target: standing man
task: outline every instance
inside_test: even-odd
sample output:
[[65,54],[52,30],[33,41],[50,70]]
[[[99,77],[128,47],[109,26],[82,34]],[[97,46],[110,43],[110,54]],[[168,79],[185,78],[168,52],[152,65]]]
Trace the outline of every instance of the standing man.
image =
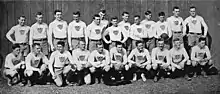
[[66,21],[62,20],[62,11],[60,10],[55,10],[54,13],[55,20],[49,24],[49,31],[48,35],[49,43],[51,47],[52,52],[53,51],[58,48],[55,47],[57,47],[57,43],[58,41],[62,41],[65,42],[65,49],[68,50],[68,47],[67,36],[68,38],[67,34],[67,30],[68,26]]
[[177,38],[179,38],[182,45],[183,45],[183,37],[185,34],[185,32],[183,32],[183,21],[182,17],[179,16],[180,11],[179,7],[175,6],[174,8],[173,6],[173,16],[172,16],[168,18],[167,18],[169,26],[170,26],[170,28],[172,35],[172,41]]
[[[116,46],[116,42],[118,42],[116,41],[124,43],[127,39],[127,35],[124,30],[123,28],[118,26],[118,18],[116,17],[115,17],[111,18],[111,20],[112,26],[107,28],[103,34],[103,39],[108,45],[110,42],[109,49],[109,50],[114,47]],[[109,41],[106,39],[106,35],[109,35],[110,36],[110,40]],[[123,35],[123,39],[122,37]]]
[[49,62],[48,58],[41,52],[41,47],[39,43],[36,43],[32,44],[33,51],[30,53],[28,55],[25,62],[26,63],[26,67],[25,74],[27,76],[28,80],[28,86],[32,86],[35,83],[39,82],[46,83],[46,78],[49,71],[50,70],[45,70],[49,67],[47,67],[49,63]]
[[154,77],[154,81],[157,82],[160,77],[165,76],[170,73],[167,72],[171,70],[170,63],[169,52],[164,46],[164,40],[160,38],[158,40],[158,46],[152,50],[151,58],[152,60],[152,76]]
[[78,48],[79,42],[81,40],[85,40],[85,34],[86,26],[85,22],[81,21],[80,18],[80,13],[78,10],[77,12],[73,12],[73,21],[69,24],[68,29],[68,41],[70,45],[69,44],[70,50],[74,50],[74,49]]
[[[207,34],[208,30],[207,24],[205,22],[203,18],[203,17],[200,16],[196,14],[196,7],[192,6],[191,8],[190,6],[190,16],[185,19],[184,23],[185,29],[184,29],[186,33],[187,31],[186,31],[187,29],[186,28],[188,27],[188,30],[189,30],[187,34],[188,38],[188,45],[191,50],[191,46],[192,47],[198,44],[198,41],[200,37],[204,37],[205,38]],[[204,30],[202,32],[202,28],[203,26]]]
[[[21,52],[25,58],[29,52],[29,49],[28,40],[30,27],[26,25],[25,24],[26,17],[24,16],[20,16],[18,20],[18,22],[19,24],[15,26],[14,26],[10,29],[6,35],[7,39],[14,44],[17,43],[21,46]],[[11,35],[14,35],[15,40],[13,39],[12,39]]]
[[91,66],[90,70],[93,75],[93,77],[98,79],[98,83],[102,82],[101,81],[102,76],[104,77],[103,79],[104,83],[106,83],[110,81],[110,76],[109,72],[110,68],[110,59],[109,52],[105,49],[104,48],[102,43],[100,43],[102,42],[98,43],[96,47],[97,47],[97,50],[92,51],[92,52],[89,57],[88,61],[92,64],[92,68]]
[[[15,84],[21,80],[22,79],[24,79],[24,77],[25,63],[26,62],[22,61],[22,54],[20,52],[20,45],[18,44],[14,44],[12,45],[12,49],[13,51],[11,53],[6,56],[5,61],[4,69],[3,74],[7,79],[7,83],[10,87],[11,86]],[[24,83],[24,80],[23,80],[21,84],[23,87]]]
[[86,45],[89,49],[90,53],[91,52],[96,49],[97,42],[98,43],[100,43],[101,42],[103,30],[105,26],[104,25],[100,23],[100,16],[97,14],[95,14],[93,18],[93,22],[89,25],[88,26],[86,30],[85,37]]
[[118,23],[118,26],[124,28],[125,30],[126,36],[127,34],[127,39],[125,43],[123,44],[127,45],[124,47],[126,48],[128,53],[132,52],[131,51],[132,41],[130,37],[130,30],[131,24],[132,23],[128,22],[129,17],[129,13],[127,12],[123,12],[122,15],[122,21]]
[[102,9],[101,11],[100,9],[99,15],[101,20],[101,24],[103,24],[106,29],[109,24],[109,22],[110,21],[106,20],[105,16],[106,18],[106,10]]
[[140,16],[139,15],[135,15],[134,18],[134,24],[131,25],[131,31],[130,36],[132,40],[132,49],[136,48],[136,41],[143,41],[143,39],[142,39],[144,36],[144,27],[140,22]]
[[59,87],[63,85],[64,81],[68,82],[66,78],[65,80],[66,76],[68,78],[69,75],[66,75],[71,71],[75,71],[75,65],[77,65],[73,63],[73,59],[69,51],[66,51],[64,47],[65,47],[65,42],[63,41],[58,41],[57,43],[57,47],[56,51],[54,51],[51,55],[49,62],[49,69],[52,76],[52,78],[56,84],[58,87],[59,85]]
[[144,30],[144,38],[145,36],[144,41],[146,45],[145,45],[147,49],[149,49],[150,54],[151,53],[153,48],[155,48],[155,44],[156,46],[155,41],[156,32],[153,31],[155,22],[151,19],[152,15],[151,11],[146,11],[145,14],[145,18],[142,22],[141,20],[141,24],[143,24],[145,29]]
[[151,68],[151,60],[149,52],[147,49],[145,49],[142,41],[137,41],[136,44],[136,48],[132,50],[129,56],[128,57],[128,61],[130,64],[133,76],[133,81],[136,81],[137,79],[137,73],[139,72],[141,75],[142,80],[145,81],[146,81],[146,76],[145,78],[146,69],[148,72]]
[[205,45],[206,39],[202,37],[200,38],[199,39],[199,43],[195,46],[192,48],[191,56],[192,64],[194,68],[194,77],[196,77],[198,72],[200,72],[202,69],[202,75],[205,77],[207,77],[207,73],[210,68],[213,64],[212,60],[211,59],[211,54],[209,49],[208,46]]
[[72,51],[72,56],[74,61],[77,65],[76,68],[77,66],[78,81],[78,85],[81,85],[82,83],[82,78],[83,78],[85,83],[87,84],[91,84],[91,75],[90,70],[89,70],[92,66],[90,62],[88,62],[88,59],[90,55],[90,52],[86,49],[85,42],[85,41],[80,40],[79,43],[79,48],[76,49]]
[[47,56],[49,53],[48,53],[49,51],[49,47],[48,42],[49,44],[48,39],[48,26],[47,24],[43,22],[43,14],[41,12],[37,12],[36,16],[36,20],[37,22],[31,26],[30,31],[29,43],[32,50],[32,47],[33,43],[40,43],[40,45],[42,49],[43,54]]
[[189,70],[191,63],[189,59],[189,57],[184,47],[181,47],[181,40],[178,38],[177,38],[173,40],[174,45],[172,49],[170,51],[170,55],[169,53],[171,63],[172,73],[172,77],[174,78],[179,77],[184,75],[182,74],[186,74],[186,78],[189,82],[191,79],[190,77],[189,79],[188,73],[189,75]]

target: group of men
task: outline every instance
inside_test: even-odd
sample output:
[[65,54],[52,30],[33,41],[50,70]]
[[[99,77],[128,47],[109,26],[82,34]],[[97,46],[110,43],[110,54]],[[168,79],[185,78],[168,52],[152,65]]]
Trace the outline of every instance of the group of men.
[[[137,81],[139,74],[143,81],[145,81],[149,78],[153,78],[155,82],[164,77],[170,77],[174,78],[182,76],[186,76],[187,80],[191,80],[191,76],[187,76],[192,72],[196,78],[197,72],[198,74],[202,68],[204,77],[207,77],[206,73],[210,68],[213,65],[209,49],[206,45],[206,38],[208,28],[203,18],[196,14],[196,7],[190,7],[190,16],[185,19],[185,22],[179,15],[180,11],[179,7],[173,7],[173,16],[166,19],[164,11],[158,14],[159,18],[159,22],[154,22],[151,18],[152,15],[150,11],[145,12],[145,18],[142,22],[139,15],[134,15],[134,24],[128,23],[129,13],[124,11],[122,14],[122,21],[118,23],[118,17],[112,17],[110,21],[105,19],[105,10],[100,11],[99,13],[94,15],[92,23],[87,26],[86,23],[80,20],[80,12],[73,12],[73,21],[68,24],[62,18],[62,10],[55,10],[54,13],[55,20],[48,25],[43,22],[43,15],[41,12],[37,12],[36,17],[36,22],[30,27],[25,24],[25,17],[21,16],[18,20],[19,24],[10,29],[6,36],[9,41],[13,43],[12,48],[12,52],[6,56],[4,74],[8,80],[8,84],[10,86],[19,82],[23,85],[27,84],[31,86],[39,82],[54,82],[58,86],[63,86],[64,84],[73,85],[74,83],[73,79],[77,79],[77,85],[88,84],[95,82],[103,82],[107,84],[113,83],[119,81]],[[182,38],[186,36],[187,38],[187,43]],[[10,35],[14,35],[14,40]]]

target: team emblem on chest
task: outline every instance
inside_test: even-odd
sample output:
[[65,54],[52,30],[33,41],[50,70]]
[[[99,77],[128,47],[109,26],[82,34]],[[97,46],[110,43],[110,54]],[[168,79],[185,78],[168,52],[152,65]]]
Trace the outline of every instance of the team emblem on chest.
[[177,21],[174,21],[174,24],[177,25],[179,24],[179,21],[175,20]]
[[127,30],[129,30],[129,26],[125,26],[123,27]]
[[195,25],[197,22],[197,20],[192,20],[192,23]]
[[41,32],[42,34],[43,28],[37,28],[37,30],[40,34]]
[[137,28],[138,33],[141,33],[142,32],[142,28]]
[[61,30],[63,29],[63,24],[59,24],[59,25],[56,26]]
[[161,30],[165,30],[165,25],[160,25]]
[[80,61],[85,61],[85,55],[80,55],[79,58]]
[[150,29],[151,25],[150,24],[146,24],[145,27],[148,29]]
[[113,31],[114,35],[118,35],[119,31],[117,30],[115,30]]
[[60,62],[65,62],[65,57],[59,57]]
[[79,26],[75,26],[76,31],[79,31],[81,27]]
[[99,29],[95,29],[96,34],[100,34],[101,32],[101,30]]
[[21,35],[24,35],[25,34],[25,30],[21,30],[19,31]]

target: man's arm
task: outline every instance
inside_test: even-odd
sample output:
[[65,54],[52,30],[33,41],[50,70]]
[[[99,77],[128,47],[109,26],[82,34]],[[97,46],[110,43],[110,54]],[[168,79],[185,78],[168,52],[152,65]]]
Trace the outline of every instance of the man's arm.
[[142,65],[146,65],[151,63],[151,58],[148,50],[146,50],[145,55],[146,53],[147,61],[143,63],[145,64]]
[[186,18],[183,22],[183,34],[184,36],[188,34],[186,34],[187,30],[186,32],[187,28],[187,25],[189,21],[188,22],[188,18]]
[[93,66],[97,66],[97,65],[101,63],[97,61],[96,63],[94,59],[95,57],[95,52],[93,51],[90,55],[88,59],[88,62],[92,64]]
[[106,49],[105,58],[106,56],[106,61],[104,63],[105,65],[109,65],[110,63],[110,56],[108,51]]
[[68,27],[68,40],[69,46],[71,51],[72,49],[72,45],[71,47],[72,44],[71,43],[72,31],[71,33],[72,29],[72,22],[71,22]]
[[88,46],[89,38],[89,36],[91,32],[91,26],[90,25],[86,28],[85,32],[85,36],[86,48]]
[[181,61],[183,62],[187,62],[185,61],[189,60],[189,57],[185,49],[186,48],[183,48],[183,52],[184,60]]
[[52,76],[56,75],[55,74],[53,70],[53,66],[55,58],[55,54],[54,51],[51,55],[50,59],[49,60],[49,70]]
[[51,22],[49,25],[48,38],[49,43],[51,47],[52,52],[54,49],[54,47],[52,39],[53,28],[53,24]]
[[43,54],[42,59],[44,64],[49,65],[49,61],[47,57]]
[[35,71],[41,71],[39,70],[41,69],[37,68],[31,66],[32,58],[30,53],[26,58],[25,62],[26,64],[26,69],[32,70]]
[[12,39],[11,35],[14,34],[15,30],[15,27],[12,27],[8,32],[6,35],[6,38],[11,42],[14,44],[15,42],[16,41]]
[[204,28],[204,37],[208,36],[207,35],[208,29],[208,27],[203,18],[201,16],[201,23]]
[[109,63],[117,63],[117,62],[113,60],[114,56],[114,53],[112,48],[110,51],[110,60],[111,62]]
[[123,64],[127,64],[128,60],[127,53],[125,49],[124,49],[123,62]]
[[123,36],[124,36],[122,42],[122,43],[126,43],[125,42],[128,38],[128,34],[127,36],[125,29],[120,28],[121,31]]
[[108,28],[103,32],[103,36],[102,37],[106,44],[107,42],[107,44],[111,43],[111,40],[107,41],[106,37],[105,39],[106,35],[110,34],[109,33],[109,28]]
[[134,64],[135,62],[131,59],[135,56],[135,52],[134,51],[136,50],[132,50],[128,57],[128,62]]
[[207,45],[205,48],[205,50],[207,57],[206,59],[209,60],[211,59],[211,54],[209,49]]
[[196,46],[194,46],[191,51],[191,60],[198,61],[200,60],[197,58],[196,57],[196,53],[198,50],[194,47]]
[[32,48],[33,40],[33,36],[34,28],[33,24],[30,29],[29,42],[30,47]]

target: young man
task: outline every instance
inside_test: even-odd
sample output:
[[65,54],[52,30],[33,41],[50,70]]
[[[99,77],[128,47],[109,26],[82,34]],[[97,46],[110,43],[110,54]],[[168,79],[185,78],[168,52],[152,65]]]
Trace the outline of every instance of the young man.
[[207,77],[207,73],[209,69],[213,64],[212,59],[211,61],[211,56],[209,48],[205,44],[206,39],[201,37],[200,39],[199,37],[199,44],[193,47],[192,50],[191,55],[192,65],[194,68],[194,77],[196,77],[198,72],[200,72],[201,68],[202,70],[202,75],[205,77]]
[[28,78],[28,86],[31,86],[35,84],[33,83],[43,82],[41,83],[46,83],[46,78],[45,78],[47,75],[49,71],[50,70],[46,70],[49,63],[49,61],[47,57],[41,52],[41,47],[39,43],[34,43],[33,45],[32,43],[32,48],[33,48],[32,52],[28,54],[27,58],[26,56],[26,62],[25,60],[26,67],[25,74]]
[[151,58],[152,60],[152,76],[154,77],[154,81],[157,82],[160,77],[165,76],[163,77],[168,76],[166,75],[170,73],[168,71],[172,70],[171,69],[170,64],[169,52],[164,46],[164,40],[160,38],[158,40],[158,46],[152,50]]
[[127,72],[129,69],[129,67],[127,59],[127,53],[125,49],[123,48],[123,44],[120,42],[116,42],[116,47],[111,48],[110,51],[110,56],[111,68],[115,69],[114,70],[114,76],[116,81],[123,80],[129,79],[127,78],[124,79],[124,76],[125,78]]
[[101,77],[104,76],[103,80],[105,84],[106,83],[110,80],[109,74],[110,66],[110,58],[109,53],[105,48],[104,50],[103,45],[102,43],[98,43],[96,47],[97,47],[97,50],[92,51],[92,52],[89,57],[88,62],[92,64],[92,68],[91,66],[90,71],[93,75],[93,77],[98,79],[98,83],[102,82],[101,81]]
[[173,6],[173,16],[172,16],[168,18],[167,17],[168,24],[169,24],[172,35],[172,41],[177,38],[179,38],[181,43],[183,43],[183,37],[185,34],[185,32],[183,32],[183,21],[182,17],[179,16],[180,11],[179,7],[175,6],[174,8]]
[[48,26],[47,24],[43,22],[43,14],[41,12],[37,12],[36,16],[36,20],[37,22],[31,26],[30,31],[29,43],[30,47],[32,47],[33,43],[40,43],[42,50],[42,51],[44,55],[48,55],[49,53],[48,54],[49,50],[49,47],[48,42],[49,44],[48,39]]
[[49,61],[49,69],[52,76],[52,78],[56,84],[56,85],[60,87],[61,86],[63,85],[64,81],[68,83],[68,80],[64,78],[68,77],[70,75],[66,75],[71,71],[75,71],[75,65],[77,65],[73,63],[73,59],[69,51],[66,51],[64,47],[65,47],[65,42],[61,41],[58,41],[57,46],[57,50],[52,53]]
[[125,43],[126,47],[124,48],[126,48],[128,53],[132,52],[131,51],[132,41],[130,37],[130,30],[131,24],[132,23],[128,22],[129,17],[129,13],[127,12],[123,12],[122,15],[122,21],[118,23],[118,26],[124,28],[125,32],[127,36],[127,39]]
[[85,34],[86,26],[85,21],[84,23],[81,19],[80,21],[80,13],[78,10],[77,12],[73,12],[73,20],[70,24],[69,22],[68,31],[68,36],[69,34],[68,39],[68,41],[70,45],[69,44],[70,50],[74,50],[74,49],[78,48],[79,41],[81,40],[85,40]]
[[88,47],[90,52],[91,52],[96,49],[97,42],[98,43],[100,43],[101,42],[103,30],[105,26],[104,25],[100,23],[100,16],[97,14],[95,14],[93,18],[93,22],[89,25],[88,24],[87,29],[85,35],[86,47]]
[[131,25],[131,31],[130,36],[132,40],[132,49],[136,48],[136,41],[140,41],[144,40],[142,39],[144,36],[144,27],[140,22],[140,16],[139,15],[135,15],[134,18],[134,24]]
[[[111,20],[112,26],[107,28],[103,34],[103,41],[104,39],[105,43],[110,44],[109,46],[109,50],[114,47],[115,47],[116,43],[116,42],[120,42],[124,43],[127,39],[127,34],[124,32],[126,32],[123,28],[118,26],[118,18],[116,17],[112,17]],[[109,42],[106,38],[106,36],[109,35],[110,39]]]
[[165,13],[163,12],[161,12],[157,15],[159,16],[159,20],[155,25],[154,29],[155,31],[153,32],[156,32],[156,36],[155,36],[157,39],[161,37],[160,36],[164,33],[168,35],[170,39],[172,35],[169,24],[168,23],[165,18]]
[[18,44],[14,44],[12,45],[12,49],[13,51],[11,53],[6,56],[5,61],[4,69],[3,74],[7,79],[8,83],[6,83],[10,86],[14,85],[15,84],[21,80],[22,78],[23,80],[21,84],[23,87],[24,83],[24,73],[23,75],[25,68],[25,63],[26,62],[22,61],[22,54],[20,52],[20,45]]
[[55,10],[54,13],[55,20],[49,24],[49,30],[48,35],[49,43],[51,47],[52,52],[53,51],[58,48],[55,47],[57,47],[57,43],[58,41],[62,41],[65,42],[65,49],[68,50],[67,40],[68,34],[67,36],[68,31],[67,33],[68,26],[66,21],[62,20],[62,11],[60,10]]
[[[181,46],[181,40],[178,38],[177,38],[173,40],[174,45],[172,49],[170,51],[170,55],[169,53],[171,63],[172,73],[173,76],[171,77],[175,78],[181,76],[183,76],[183,74],[187,74],[186,75],[187,80],[191,80],[192,79],[188,77],[189,70],[191,63],[189,59],[189,57],[184,47]],[[184,72],[186,73],[183,73]]]
[[106,10],[102,10],[104,9],[100,10],[99,15],[101,20],[100,23],[104,25],[104,26],[106,29],[109,23],[108,19],[107,21],[105,17],[106,15]]
[[86,41],[81,41],[83,40],[79,41],[79,48],[76,49],[72,51],[73,60],[75,60],[73,61],[77,64],[76,68],[77,66],[78,76],[78,85],[82,84],[82,78],[84,78],[84,82],[87,84],[91,84],[91,75],[89,69],[89,68],[93,67],[92,66],[90,62],[88,62],[89,55],[90,57],[90,52],[86,49],[85,42]]
[[[190,16],[185,19],[184,24],[184,31],[187,32],[187,31],[186,31],[187,29],[186,28],[188,27],[188,33],[187,33],[188,39],[188,45],[190,49],[192,49],[190,48],[198,44],[198,40],[200,37],[204,37],[205,38],[207,34],[208,29],[207,25],[204,20],[203,17],[200,16],[196,14],[196,7],[192,6],[191,8],[190,6]],[[204,27],[204,29],[202,32],[202,27]]]
[[153,30],[155,22],[151,19],[152,15],[151,11],[146,11],[145,14],[145,18],[142,22],[141,20],[141,24],[145,25],[144,26],[144,41],[146,45],[145,44],[146,47],[149,51],[151,53],[153,48],[155,48],[156,43],[155,45],[156,40],[155,42],[156,31],[155,33]]
[[[30,27],[26,25],[25,24],[26,17],[25,16],[21,16],[18,18],[18,22],[19,24],[17,25],[12,27],[6,35],[7,39],[14,44],[17,43],[21,46],[21,52],[25,58],[29,52],[28,38],[29,34],[28,36],[30,28]],[[15,40],[13,39],[12,39],[11,35],[14,35]]]
[[128,62],[130,63],[133,75],[133,81],[136,81],[137,79],[137,73],[139,72],[141,73],[141,77],[143,81],[146,81],[145,73],[147,69],[148,72],[151,68],[151,60],[149,52],[147,49],[145,49],[142,41],[137,41],[136,44],[136,48],[132,50],[129,56],[128,57]]

